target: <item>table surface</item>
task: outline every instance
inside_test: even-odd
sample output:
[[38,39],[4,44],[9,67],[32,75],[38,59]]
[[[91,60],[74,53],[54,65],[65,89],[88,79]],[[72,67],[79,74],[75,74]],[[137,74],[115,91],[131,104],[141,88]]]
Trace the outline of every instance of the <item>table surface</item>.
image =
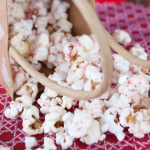
[[[150,7],[148,7],[127,2],[119,3],[109,3],[111,2],[100,3],[96,2],[96,11],[102,23],[109,32],[113,34],[114,30],[119,28],[127,31],[131,36],[133,40],[131,44],[126,47],[127,51],[131,47],[136,43],[139,43],[143,47],[144,47],[150,58]],[[25,150],[24,140],[27,135],[22,131],[22,120],[20,119],[12,120],[8,119],[3,115],[4,111],[9,105],[11,99],[2,86],[0,84],[0,145],[11,147],[11,150]],[[149,149],[150,141],[150,134],[146,135],[143,139],[138,139],[133,136],[125,129],[126,134],[125,139],[121,142],[118,141],[114,135],[110,133],[106,133],[106,139],[102,142],[95,144],[89,146],[80,142],[79,140],[75,140],[74,144],[67,150],[91,150],[89,149],[98,150],[134,150],[132,149],[139,150],[145,150]],[[42,147],[43,143],[43,138],[46,136],[53,138],[55,141],[55,136],[51,136],[47,134],[35,135],[40,147]],[[44,121],[44,116],[40,114],[41,118],[41,122]],[[59,145],[57,149],[62,149]],[[39,107],[36,103],[35,106]],[[74,110],[74,107],[71,109]]]

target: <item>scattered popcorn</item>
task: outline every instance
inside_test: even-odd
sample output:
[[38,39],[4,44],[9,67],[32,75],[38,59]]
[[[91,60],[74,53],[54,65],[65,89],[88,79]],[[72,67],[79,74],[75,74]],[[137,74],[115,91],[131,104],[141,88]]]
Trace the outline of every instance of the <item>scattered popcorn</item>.
[[[112,54],[113,58],[113,64],[114,68],[113,73],[112,83],[116,83],[116,86],[110,87],[108,89],[105,93],[98,98],[78,101],[71,97],[67,97],[56,92],[46,87],[37,102],[40,107],[38,108],[34,106],[34,103],[38,93],[38,82],[27,73],[20,66],[9,54],[9,58],[12,70],[13,86],[14,91],[18,97],[13,101],[10,102],[10,107],[5,109],[5,117],[12,119],[16,119],[19,117],[23,120],[22,124],[24,132],[29,135],[34,135],[44,133],[48,133],[50,136],[56,134],[56,143],[62,147],[62,149],[66,149],[70,147],[75,139],[79,139],[82,142],[88,145],[102,141],[106,138],[105,132],[109,131],[114,134],[119,141],[121,141],[125,138],[124,128],[127,127],[129,132],[138,138],[143,138],[146,134],[150,133],[150,107],[149,88],[150,74],[148,69],[142,68],[130,63],[121,56],[117,54]],[[94,90],[99,87],[104,78],[102,65],[103,61],[101,54],[101,48],[94,34],[88,35],[84,34],[80,36],[72,36],[72,30],[73,24],[67,19],[68,17],[67,11],[70,7],[69,3],[59,0],[13,0],[7,1],[8,7],[9,41],[36,70],[40,71],[43,63],[48,69],[54,69],[54,73],[48,76],[48,78],[61,85],[75,90],[88,91]],[[116,29],[113,35],[116,40],[121,44],[125,46],[131,42],[131,37],[125,30]],[[148,56],[143,47],[136,43],[129,51],[132,55],[146,61]],[[44,139],[44,148],[38,148],[37,150],[57,149],[53,139],[46,137]],[[26,137],[25,140],[26,150],[30,150],[38,144],[34,137]],[[40,119],[39,111],[45,115],[45,121],[42,123]],[[7,149],[0,145],[0,149]]]

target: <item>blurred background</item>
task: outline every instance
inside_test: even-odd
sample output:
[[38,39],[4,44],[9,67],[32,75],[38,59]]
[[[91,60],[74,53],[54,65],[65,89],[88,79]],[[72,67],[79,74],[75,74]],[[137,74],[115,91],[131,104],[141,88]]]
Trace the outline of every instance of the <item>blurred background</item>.
[[114,2],[118,3],[122,1],[128,1],[133,2],[139,4],[150,5],[150,0],[97,0],[95,1],[104,2],[108,2],[106,1],[110,2]]
[[134,2],[139,4],[150,5],[150,0],[125,0],[127,1]]

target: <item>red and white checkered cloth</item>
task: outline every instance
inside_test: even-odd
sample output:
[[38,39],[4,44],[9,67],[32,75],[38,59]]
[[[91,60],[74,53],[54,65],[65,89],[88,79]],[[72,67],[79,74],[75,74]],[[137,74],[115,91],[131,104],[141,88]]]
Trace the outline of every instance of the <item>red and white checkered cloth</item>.
[[[100,3],[96,2],[96,11],[102,23],[109,32],[113,34],[114,30],[120,28],[126,30],[131,36],[133,40],[131,44],[126,47],[127,50],[137,42],[143,47],[144,47],[150,58],[150,7],[148,7],[127,2],[118,3],[108,2]],[[0,84],[0,145],[3,145],[7,147],[11,147],[11,150],[24,150],[25,148],[24,140],[27,135],[22,131],[22,120],[20,119],[12,120],[8,119],[3,115],[4,111],[9,105],[11,99]],[[125,129],[126,134],[125,139],[120,143],[114,135],[110,133],[106,133],[106,139],[102,142],[97,143],[99,144],[87,145],[82,143],[77,139],[73,144],[68,150],[92,150],[90,149],[97,150],[134,150],[132,149],[139,150],[148,150],[150,143],[150,134],[146,135],[144,138],[140,139],[136,138],[132,135]],[[52,137],[55,141],[55,136],[51,136],[47,134],[35,135],[40,147],[44,146],[43,145],[43,139],[45,136]],[[41,118],[41,121],[44,121],[44,116],[40,114]],[[60,150],[61,148],[59,145],[58,148]],[[37,108],[39,106],[36,104]]]

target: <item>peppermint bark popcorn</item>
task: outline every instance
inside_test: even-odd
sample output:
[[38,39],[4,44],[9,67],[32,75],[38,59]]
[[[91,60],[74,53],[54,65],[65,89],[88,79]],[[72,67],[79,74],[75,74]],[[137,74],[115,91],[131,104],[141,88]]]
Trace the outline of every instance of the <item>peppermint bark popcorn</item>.
[[[46,87],[45,87],[44,91],[37,100],[39,107],[34,106],[38,92],[38,82],[27,74],[12,57],[11,54],[9,57],[12,70],[14,91],[18,97],[10,103],[10,108],[5,109],[5,117],[12,119],[17,119],[19,116],[22,120],[23,131],[29,135],[35,135],[45,133],[50,135],[56,135],[56,144],[61,145],[62,149],[66,149],[72,145],[75,139],[78,139],[82,142],[88,144],[98,143],[99,141],[103,141],[106,137],[105,133],[108,131],[114,134],[119,141],[121,141],[125,138],[124,128],[128,128],[129,132],[138,138],[143,138],[145,134],[150,133],[149,126],[150,120],[149,116],[150,112],[150,100],[148,95],[149,89],[150,74],[148,70],[134,65],[130,63],[121,56],[117,54],[112,54],[113,58],[113,66],[114,66],[112,83],[116,84],[115,88],[110,88],[102,95],[94,99],[84,100],[79,101],[73,98],[62,95]],[[67,20],[68,16],[67,11],[70,7],[70,4],[66,2],[58,0],[29,0],[25,1],[16,0],[8,2],[9,41],[36,70],[40,71],[43,63],[49,70],[53,68],[55,72],[47,77],[60,85],[76,90],[91,91],[99,87],[104,77],[103,74],[101,48],[94,34],[89,35],[73,36],[71,32],[73,24]],[[129,44],[132,41],[130,35],[125,31],[118,29],[113,34],[115,38],[120,44],[125,45]],[[147,55],[143,47],[136,43],[135,46],[130,49],[131,54],[141,59],[147,60]],[[44,148],[38,148],[38,150],[47,149],[57,149],[54,140],[48,137],[44,137]],[[39,144],[34,137],[26,137],[25,142],[27,150]],[[45,121],[43,122],[40,121],[40,112],[44,115]],[[69,110],[73,106],[77,107],[74,112]]]

